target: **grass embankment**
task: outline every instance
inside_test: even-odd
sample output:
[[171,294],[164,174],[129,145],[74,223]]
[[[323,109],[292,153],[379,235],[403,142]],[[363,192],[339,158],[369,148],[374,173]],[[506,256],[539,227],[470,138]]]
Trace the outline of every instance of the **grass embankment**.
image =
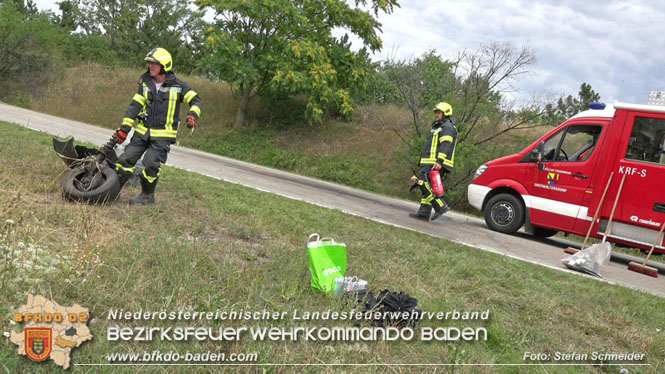
[[[179,143],[184,146],[365,190],[372,192],[413,201],[420,200],[420,193],[408,193],[412,168],[418,156],[409,153],[395,131],[402,132],[411,125],[411,118],[408,110],[390,106],[362,106],[356,109],[354,121],[348,122],[328,118],[322,125],[310,125],[296,114],[293,105],[298,105],[298,101],[286,101],[275,107],[265,107],[258,99],[253,102],[247,127],[237,128],[233,126],[237,104],[226,84],[187,76],[182,76],[200,95],[205,102],[201,124],[190,138],[186,129],[180,132]],[[62,78],[42,91],[34,92],[27,106],[41,112],[113,129],[117,128],[137,87],[136,81],[143,71],[135,69],[105,67],[98,65],[85,65],[67,69]],[[498,148],[496,158],[520,150],[551,129],[545,127],[513,132],[491,147]],[[455,200],[454,210],[478,216],[479,212],[469,206],[466,200],[466,186],[460,186],[453,192]],[[637,249],[615,248],[621,252],[645,258]],[[570,236],[574,240],[583,241],[582,237]],[[182,117],[187,113],[183,105]],[[465,163],[458,158],[457,163]]]
[[[178,142],[184,146],[350,186],[386,195],[415,199],[416,195],[407,193],[412,173],[409,164],[400,153],[403,147],[400,140],[390,128],[409,125],[409,113],[399,108],[370,106],[357,109],[354,122],[345,122],[335,119],[326,119],[323,124],[310,125],[293,106],[303,105],[296,100],[265,106],[258,99],[251,103],[248,126],[237,128],[233,125],[237,104],[227,84],[186,76],[181,76],[203,97],[204,107],[200,125],[191,137],[185,135],[188,131],[182,130]],[[41,112],[113,129],[118,128],[137,86],[137,78],[144,72],[136,69],[112,68],[95,65],[86,65],[68,69],[57,83],[50,85],[29,100],[27,107]],[[187,106],[183,104],[181,116],[185,117]],[[418,155],[409,155],[414,163]]]
[[[199,127],[190,138],[187,129],[180,132],[179,143],[184,146],[325,180],[385,195],[416,201],[420,200],[420,195],[408,191],[421,149],[411,151],[401,138],[413,137],[412,116],[408,109],[387,105],[370,105],[358,107],[354,113],[354,120],[347,122],[331,116],[320,124],[310,124],[302,115],[304,103],[297,98],[286,98],[267,104],[259,98],[250,103],[246,125],[240,128],[233,125],[238,104],[226,83],[185,76],[180,76],[203,97],[204,107]],[[23,98],[22,104],[37,111],[114,129],[118,128],[137,86],[137,78],[142,74],[142,70],[94,65],[83,65],[67,69],[59,80],[41,90]],[[455,210],[478,214],[466,201],[466,185],[457,182],[476,169],[484,160],[470,159],[461,152],[457,152],[455,174],[447,181],[448,201],[453,203]],[[513,132],[497,141],[485,144],[481,147],[494,149],[497,158],[521,150],[545,132],[547,127]],[[477,126],[491,133],[495,131],[495,124],[482,123]],[[181,117],[185,117],[187,106],[183,104]],[[434,117],[425,117],[424,121],[429,122]]]
[[[522,359],[525,353],[579,352],[644,353],[649,367],[629,367],[631,373],[661,373],[665,366],[665,300],[636,291],[508,259],[402,229],[398,229],[322,208],[167,167],[163,168],[156,207],[127,207],[127,200],[139,191],[128,186],[114,205],[100,207],[72,204],[61,200],[59,179],[66,166],[52,153],[49,136],[4,123],[0,125],[0,242],[3,256],[13,255],[13,261],[2,261],[2,289],[0,293],[0,327],[5,331],[14,328],[7,323],[28,293],[41,294],[63,305],[79,304],[90,309],[94,318],[90,325],[94,339],[73,351],[71,372],[192,372],[192,367],[85,367],[76,363],[106,363],[107,354],[151,351],[258,353],[258,363],[367,364],[399,363],[540,364]],[[348,243],[348,273],[368,280],[371,288],[406,292],[419,299],[419,307],[426,311],[490,311],[489,321],[423,320],[419,326],[486,327],[488,341],[454,342],[383,342],[357,342],[255,341],[246,336],[238,342],[108,342],[105,336],[108,326],[137,327],[141,326],[266,327],[352,327],[349,321],[294,321],[290,318],[273,321],[117,322],[107,320],[109,310],[190,311],[268,310],[277,312],[343,310],[344,306],[329,297],[311,294],[305,240],[312,231]],[[619,367],[583,366],[534,366],[388,367],[383,366],[315,367],[228,367],[226,372],[269,373],[324,372],[373,373],[434,372],[456,373],[619,373]],[[16,354],[16,347],[5,339],[0,346],[0,368],[7,373],[49,373],[56,370],[53,363],[37,364]],[[223,371],[218,367],[198,367],[197,372]],[[542,364],[570,363],[547,360]]]

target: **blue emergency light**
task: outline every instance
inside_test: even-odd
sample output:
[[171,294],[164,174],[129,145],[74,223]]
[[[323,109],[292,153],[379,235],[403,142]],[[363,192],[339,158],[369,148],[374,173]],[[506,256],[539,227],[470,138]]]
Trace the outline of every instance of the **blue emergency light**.
[[594,110],[601,110],[605,109],[606,105],[605,103],[595,102],[589,104],[589,109]]

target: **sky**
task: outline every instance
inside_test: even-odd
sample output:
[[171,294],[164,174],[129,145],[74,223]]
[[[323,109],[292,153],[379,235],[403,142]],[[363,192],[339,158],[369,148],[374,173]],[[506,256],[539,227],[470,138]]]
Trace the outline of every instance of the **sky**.
[[[372,57],[376,60],[394,59],[411,60],[432,49],[445,59],[452,59],[462,50],[478,50],[483,43],[506,42],[518,50],[525,46],[534,50],[538,62],[529,68],[531,73],[520,78],[515,85],[521,98],[547,93],[557,96],[576,95],[582,82],[589,83],[605,103],[624,102],[646,104],[650,91],[665,91],[665,1],[621,0],[549,0],[545,1],[501,0],[461,0],[457,1],[435,0],[401,0],[401,6],[388,15],[381,14],[383,50]],[[55,0],[34,0],[40,10],[50,9],[59,14]]]
[[381,16],[384,47],[381,60],[395,54],[398,59],[408,59],[419,56],[425,51],[433,49],[444,58],[453,58],[458,51],[479,49],[481,44],[495,41],[511,43],[517,50],[526,45],[534,50],[538,60],[530,69],[533,73],[520,78],[516,85],[523,94],[530,95],[547,92],[576,96],[583,81],[590,84],[604,102],[611,103],[618,101],[647,104],[649,91],[665,91],[665,2],[632,0],[628,1],[567,0],[539,1],[505,0],[441,1],[405,0],[392,14]]

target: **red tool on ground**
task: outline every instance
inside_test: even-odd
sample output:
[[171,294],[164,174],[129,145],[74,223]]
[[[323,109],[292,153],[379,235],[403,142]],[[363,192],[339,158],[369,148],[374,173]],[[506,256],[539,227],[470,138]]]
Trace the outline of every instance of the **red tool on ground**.
[[599,216],[601,210],[608,190],[610,185],[613,178],[614,173],[613,171],[610,175],[603,194],[601,197],[600,201],[588,230],[583,244],[580,250],[572,247],[569,247],[564,250],[565,253],[574,254],[584,249],[586,245],[593,227],[595,223]]
[[658,269],[646,265],[647,264],[651,256],[656,245],[661,238],[665,227],[665,221],[661,227],[660,231],[649,252],[643,264],[641,264],[634,262],[629,262],[628,269],[629,270],[644,274],[652,277],[657,278],[658,276]]

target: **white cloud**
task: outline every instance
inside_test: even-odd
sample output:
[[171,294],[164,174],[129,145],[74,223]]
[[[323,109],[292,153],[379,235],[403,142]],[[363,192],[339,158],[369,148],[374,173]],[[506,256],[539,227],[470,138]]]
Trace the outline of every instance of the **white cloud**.
[[383,26],[384,51],[375,57],[382,59],[387,56],[392,46],[398,46],[397,59],[410,59],[432,49],[445,58],[452,58],[456,52],[465,49],[477,49],[481,44],[496,41],[507,41],[517,48],[530,45],[535,51],[539,61],[532,69],[535,74],[523,77],[517,85],[526,94],[548,91],[575,95],[583,82],[589,83],[608,102],[617,101],[623,80],[621,100],[645,104],[650,90],[665,90],[665,72],[661,63],[665,42],[660,34],[664,32],[662,21],[665,17],[665,3],[650,1],[523,1],[519,0],[495,1],[417,1],[403,1],[392,15],[381,15],[379,19]]
[[43,11],[50,10],[58,14],[60,13],[59,10],[58,6],[55,2],[60,0],[33,0],[38,9]]

